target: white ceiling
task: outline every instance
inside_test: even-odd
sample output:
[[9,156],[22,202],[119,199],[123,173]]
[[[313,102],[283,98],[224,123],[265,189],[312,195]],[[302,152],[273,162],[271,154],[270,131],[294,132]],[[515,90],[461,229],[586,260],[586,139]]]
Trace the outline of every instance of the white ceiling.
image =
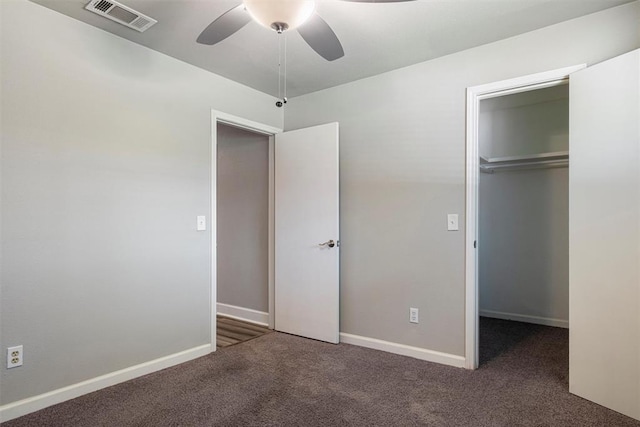
[[[318,0],[317,11],[333,29],[344,47],[345,56],[330,63],[315,53],[296,32],[287,33],[287,95],[291,97],[316,91],[495,41],[626,3],[633,0],[422,0],[403,3],[372,4],[331,0]],[[219,44],[212,46],[200,45],[195,42],[198,35],[210,22],[229,9],[241,3],[237,0],[118,0],[123,4],[160,21],[143,34],[85,10],[84,5],[90,0],[31,0],[37,3],[132,41],[274,96],[278,94],[278,35],[253,22]]]

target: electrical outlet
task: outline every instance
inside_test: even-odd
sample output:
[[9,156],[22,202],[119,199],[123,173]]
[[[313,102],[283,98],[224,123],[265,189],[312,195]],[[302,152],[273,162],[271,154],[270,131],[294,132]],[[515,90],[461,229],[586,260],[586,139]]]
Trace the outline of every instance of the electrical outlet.
[[410,308],[410,317],[409,319],[410,323],[419,323],[419,309],[417,308]]
[[13,368],[18,367],[23,365],[23,346],[21,345],[7,348],[7,368]]

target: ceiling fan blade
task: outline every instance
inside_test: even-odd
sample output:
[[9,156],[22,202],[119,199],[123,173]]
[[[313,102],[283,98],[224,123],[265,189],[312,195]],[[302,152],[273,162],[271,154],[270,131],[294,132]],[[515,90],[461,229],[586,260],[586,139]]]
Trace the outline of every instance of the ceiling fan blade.
[[333,31],[327,23],[316,13],[303,25],[296,29],[304,40],[308,43],[311,48],[328,61],[332,61],[344,56],[344,51],[342,45]]
[[231,9],[220,16],[207,26],[197,38],[197,42],[201,44],[213,45],[227,38],[239,30],[251,21],[251,16],[244,10],[244,6],[242,4]]

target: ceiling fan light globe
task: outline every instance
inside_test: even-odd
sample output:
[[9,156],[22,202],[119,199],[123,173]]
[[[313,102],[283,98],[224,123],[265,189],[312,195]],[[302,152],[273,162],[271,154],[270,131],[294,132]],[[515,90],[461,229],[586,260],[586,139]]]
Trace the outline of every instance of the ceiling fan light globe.
[[255,21],[267,28],[274,29],[273,24],[286,24],[287,29],[293,29],[301,25],[311,17],[315,10],[315,0],[243,0],[244,5],[249,13]]

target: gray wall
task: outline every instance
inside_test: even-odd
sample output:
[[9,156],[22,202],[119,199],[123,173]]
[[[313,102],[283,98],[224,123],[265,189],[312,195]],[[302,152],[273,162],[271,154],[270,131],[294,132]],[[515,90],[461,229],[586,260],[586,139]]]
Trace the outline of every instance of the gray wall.
[[274,126],[282,126],[282,112],[274,107],[271,97],[127,41],[30,2],[2,0],[1,195],[2,264],[1,347],[24,344],[24,366],[13,370],[0,369],[1,404],[9,403],[210,342],[210,232],[195,232],[196,216],[210,214],[211,107]]
[[[335,121],[340,122],[341,213],[341,331],[459,355],[464,355],[464,232],[465,184],[465,91],[467,87],[582,63],[592,64],[639,47],[638,20],[639,3],[636,2],[501,41],[330,89],[291,99],[286,108],[285,129],[293,129]],[[460,232],[446,232],[446,213],[460,213]],[[408,322],[409,307],[420,307],[420,323],[416,325]]]
[[[512,315],[532,316],[549,320],[568,322],[569,310],[568,183],[568,169],[513,170],[480,175],[479,192],[479,305],[482,315],[485,310]],[[480,145],[491,157],[512,156],[569,150],[569,85],[527,92],[481,101],[480,130]]]
[[218,302],[261,311],[268,312],[268,264],[269,150],[269,137],[218,123],[217,128],[217,282]]
[[481,310],[559,320],[569,322],[569,280],[568,213],[569,207],[568,168],[502,172],[491,174],[480,173],[479,199],[479,306]]
[[[479,150],[482,157],[494,157],[517,156],[547,152],[568,151],[569,147],[568,121],[569,109],[569,84],[556,87],[527,92],[484,100],[480,102],[479,126]],[[551,97],[557,99],[543,99]]]

